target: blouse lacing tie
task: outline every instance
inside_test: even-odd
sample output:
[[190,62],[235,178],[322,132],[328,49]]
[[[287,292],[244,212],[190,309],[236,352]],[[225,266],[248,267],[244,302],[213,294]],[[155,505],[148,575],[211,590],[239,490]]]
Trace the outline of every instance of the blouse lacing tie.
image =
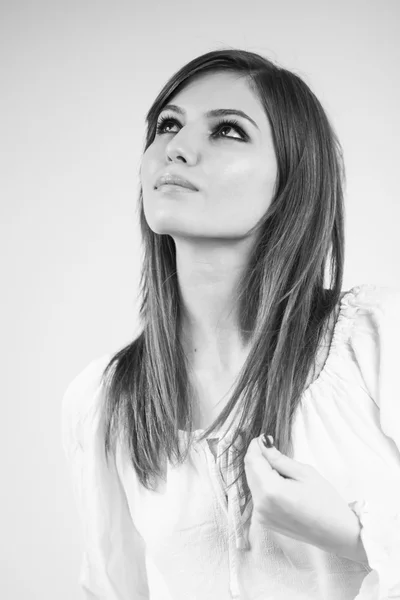
[[[233,436],[233,432],[228,432],[224,438],[218,440],[216,456],[215,459],[209,447],[205,447],[208,461],[212,475],[212,483],[218,498],[228,520],[228,543],[229,557],[230,589],[232,598],[236,599],[240,598],[240,591],[238,577],[238,555],[237,551],[244,551],[249,549],[249,540],[244,526],[246,519],[245,515],[242,516],[240,498],[240,494],[243,489],[242,483],[240,479],[233,485],[230,484],[239,476],[239,466],[235,464],[234,460],[235,454],[235,448],[242,444],[242,438],[240,434],[234,446],[236,447],[231,446],[227,452],[223,453],[232,440]],[[251,505],[251,500],[247,508],[249,509]],[[232,485],[229,490],[228,485]]]

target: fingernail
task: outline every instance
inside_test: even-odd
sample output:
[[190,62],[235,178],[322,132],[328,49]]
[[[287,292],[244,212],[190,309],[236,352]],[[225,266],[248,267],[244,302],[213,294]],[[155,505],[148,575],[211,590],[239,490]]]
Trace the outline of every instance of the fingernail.
[[270,435],[269,434],[266,438],[265,434],[263,435],[262,435],[261,439],[266,448],[272,448],[274,445],[274,440],[272,436]]

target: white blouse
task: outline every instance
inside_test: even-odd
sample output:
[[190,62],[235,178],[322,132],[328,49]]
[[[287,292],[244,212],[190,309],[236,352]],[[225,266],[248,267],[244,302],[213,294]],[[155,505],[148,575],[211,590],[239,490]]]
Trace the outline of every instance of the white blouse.
[[371,600],[400,599],[400,395],[398,387],[400,324],[400,289],[364,284],[348,290],[342,298],[328,356],[319,376],[304,392],[293,423],[293,459],[312,465],[333,485],[360,518],[361,534],[369,564],[348,560],[264,528],[249,535],[249,521],[244,524],[252,506],[251,501],[243,515],[238,495],[240,480],[226,494],[225,488],[237,475],[231,467],[231,453],[215,459],[213,449],[218,455],[231,438],[216,439],[216,448],[207,440],[201,443],[196,439],[188,461],[177,467],[167,466],[167,481],[160,483],[157,491],[146,490],[139,482],[126,454],[117,446],[116,459],[107,467],[104,455],[100,406],[104,395],[99,378],[112,355],[108,354],[91,362],[69,385],[64,395],[62,409],[62,429],[63,443],[84,535],[84,550],[79,583],[88,600]]

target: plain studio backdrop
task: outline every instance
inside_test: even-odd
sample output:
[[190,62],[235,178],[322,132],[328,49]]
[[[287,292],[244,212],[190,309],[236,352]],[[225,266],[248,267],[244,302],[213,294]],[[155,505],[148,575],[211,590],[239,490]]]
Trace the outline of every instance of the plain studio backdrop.
[[92,359],[122,347],[132,339],[137,326],[137,295],[140,260],[140,242],[135,210],[139,188],[139,164],[145,136],[144,115],[165,81],[182,65],[202,53],[230,46],[258,52],[301,75],[322,102],[343,145],[348,180],[346,194],[346,252],[344,290],[364,282],[400,287],[400,214],[399,177],[400,169],[399,2],[395,0],[288,1],[274,0],[175,2],[148,1],[0,1],[1,236],[2,284],[1,328],[3,380],[2,404],[1,569],[0,597],[5,600],[74,600],[82,597],[77,584],[82,552],[82,537],[61,444],[60,421],[61,399],[67,385]]

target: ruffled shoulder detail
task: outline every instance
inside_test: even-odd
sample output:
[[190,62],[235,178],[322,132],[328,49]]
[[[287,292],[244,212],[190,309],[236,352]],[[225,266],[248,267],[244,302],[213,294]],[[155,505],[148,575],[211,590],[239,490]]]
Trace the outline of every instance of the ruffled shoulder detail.
[[333,338],[331,344],[331,348],[336,347],[348,341],[356,324],[358,316],[366,312],[375,312],[381,315],[388,312],[397,313],[397,318],[400,319],[400,289],[395,287],[384,286],[368,283],[364,283],[353,287],[344,294],[341,301],[339,314],[335,328]]
[[[365,388],[373,401],[382,409],[384,405],[383,399],[390,396],[394,405],[394,396],[397,395],[398,347],[400,343],[400,289],[369,284],[365,284],[354,288],[342,300],[342,321],[340,330],[338,334],[338,343],[348,342],[352,355],[357,364],[365,382]],[[397,442],[400,447],[400,433],[397,434]],[[400,411],[400,403],[396,402],[398,406]]]
[[[342,295],[337,319],[330,344],[329,354],[320,375],[324,376],[325,367],[343,368],[343,346],[350,346],[352,359],[356,361],[365,381],[365,388],[371,397],[377,403],[379,402],[376,376],[377,372],[378,349],[376,341],[383,342],[385,348],[400,343],[400,288],[365,283],[353,287]],[[383,365],[384,369],[393,362],[394,356],[389,356],[385,360]],[[318,377],[315,383],[321,383]]]

